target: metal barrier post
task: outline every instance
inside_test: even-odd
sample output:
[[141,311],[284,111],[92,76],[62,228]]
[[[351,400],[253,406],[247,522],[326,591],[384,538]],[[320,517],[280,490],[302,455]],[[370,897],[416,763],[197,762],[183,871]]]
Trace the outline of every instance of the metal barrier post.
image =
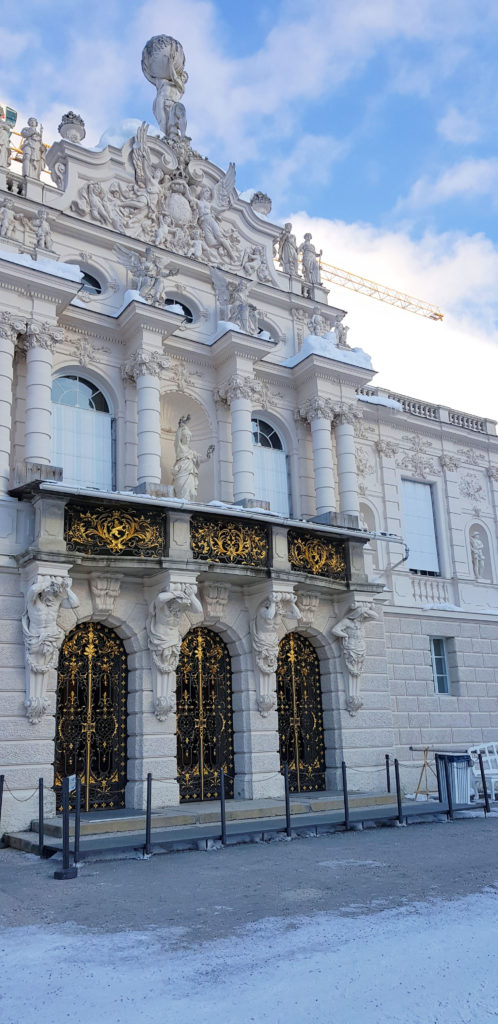
[[62,780],[63,827],[63,865],[61,870],[54,871],[54,879],[63,880],[77,877],[78,871],[75,865],[70,866],[69,835],[69,781],[67,777]]
[[285,803],[286,827],[286,833],[289,838],[291,837],[291,823],[290,800],[289,777],[288,763],[284,763]]
[[41,859],[43,856],[44,834],[44,807],[43,784],[43,778],[39,778],[38,783],[38,854]]
[[225,794],[225,773],[223,767],[220,770],[220,800],[221,822],[221,841],[223,846],[226,846],[227,841],[226,826],[226,817]]
[[402,801],[401,796],[400,777],[399,770],[399,762],[396,757],[394,760],[395,775],[398,819],[399,824],[402,826],[403,822]]
[[0,774],[0,821],[1,819],[2,808],[3,794],[4,782],[5,778],[4,774]]
[[386,753],[385,757],[385,761],[387,786],[387,792],[391,794],[391,788],[390,765],[390,755]]
[[485,816],[490,812],[490,807],[489,798],[488,794],[484,769],[482,754],[483,753],[479,752],[478,757],[481,777],[483,788],[484,798]]
[[346,765],[345,761],[342,761],[342,772],[343,794],[344,807],[345,821],[345,826],[346,830],[350,830],[350,823],[349,802],[347,784],[347,780]]
[[79,775],[76,779],[75,794],[75,814],[74,837],[74,862],[76,866],[79,862],[80,852],[80,835],[81,813],[81,781]]
[[146,828],[144,852],[145,855],[150,855],[152,851],[151,840],[151,816],[152,794],[152,777],[151,773],[147,773],[147,787],[146,810]]
[[435,755],[436,772],[438,792],[438,797],[439,803],[442,803],[442,792],[440,772],[440,757],[442,756],[437,753]]
[[447,797],[448,807],[448,816],[450,820],[454,820],[453,803],[453,795],[451,791],[448,759],[445,755],[443,760],[445,777]]

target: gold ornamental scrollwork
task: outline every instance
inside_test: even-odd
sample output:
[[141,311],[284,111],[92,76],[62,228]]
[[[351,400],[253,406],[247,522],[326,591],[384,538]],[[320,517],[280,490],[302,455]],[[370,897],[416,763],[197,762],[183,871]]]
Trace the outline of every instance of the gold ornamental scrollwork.
[[346,582],[346,564],[344,544],[325,536],[309,532],[290,529],[288,533],[288,555],[291,568],[295,570],[319,576],[324,576]]
[[144,558],[161,557],[164,553],[165,518],[163,514],[154,512],[139,512],[135,509],[113,508],[98,506],[69,505],[65,511],[65,538],[68,550],[91,555],[107,553],[120,556],[132,556]]
[[190,524],[191,546],[194,558],[225,564],[232,564],[253,567],[263,567],[268,564],[269,554],[269,542],[268,529],[262,525],[217,517],[208,517],[200,515],[192,515]]

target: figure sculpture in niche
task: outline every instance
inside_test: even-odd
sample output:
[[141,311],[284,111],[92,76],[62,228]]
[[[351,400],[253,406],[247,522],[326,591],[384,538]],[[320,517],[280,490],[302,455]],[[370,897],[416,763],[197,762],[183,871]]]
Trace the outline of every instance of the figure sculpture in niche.
[[35,245],[38,248],[52,251],[53,247],[53,242],[49,223],[45,209],[40,209],[32,224],[36,236]]
[[5,238],[13,238],[15,233],[15,215],[13,205],[13,200],[9,198],[5,198],[0,208],[0,237]]
[[305,233],[303,242],[299,247],[298,252],[302,254],[302,268],[304,280],[313,285],[319,285],[321,282],[320,275],[319,260],[322,255],[322,249],[318,254],[311,240],[312,236],[311,233]]
[[175,439],[175,462],[172,472],[174,496],[191,502],[197,497],[199,474],[199,466],[209,460],[215,449],[214,445],[209,446],[204,458],[192,449],[191,444],[192,433],[189,427],[190,414],[179,418]]
[[7,168],[11,162],[10,140],[11,134],[11,129],[6,121],[0,121],[0,168]]
[[475,577],[478,579],[483,575],[485,556],[484,544],[478,530],[474,530],[470,537],[470,542],[472,562]]
[[292,232],[292,223],[288,222],[284,226],[283,230],[277,240],[278,252],[278,260],[284,273],[297,277],[298,275],[298,253],[296,240],[295,236]]
[[57,623],[60,607],[75,608],[79,606],[79,601],[71,588],[71,581],[70,577],[38,576],[27,592],[26,601],[26,608],[21,620],[26,655],[27,677],[27,697],[25,701],[26,713],[32,725],[41,718],[46,711],[47,703],[44,691],[44,680],[49,669],[56,668],[61,644],[65,633]]
[[379,617],[371,605],[358,605],[351,608],[348,612],[332,629],[332,634],[341,641],[343,658],[348,675],[348,693],[346,701],[346,708],[353,717],[363,705],[359,695],[360,678],[362,674],[366,655],[366,640],[364,622],[368,620],[374,620]]
[[22,171],[23,175],[39,179],[45,163],[45,149],[42,139],[43,127],[38,122],[36,118],[32,117],[28,119],[28,125],[20,131],[23,139],[22,150]]

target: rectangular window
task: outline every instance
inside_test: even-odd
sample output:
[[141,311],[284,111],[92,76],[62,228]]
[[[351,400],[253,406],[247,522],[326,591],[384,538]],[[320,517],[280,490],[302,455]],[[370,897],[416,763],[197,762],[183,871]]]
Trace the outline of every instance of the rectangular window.
[[433,674],[436,692],[442,694],[450,694],[451,690],[449,673],[446,640],[443,638],[432,637],[430,641],[433,670]]
[[403,527],[404,537],[409,548],[408,567],[411,571],[431,575],[440,575],[439,563],[437,547],[431,485],[402,479]]

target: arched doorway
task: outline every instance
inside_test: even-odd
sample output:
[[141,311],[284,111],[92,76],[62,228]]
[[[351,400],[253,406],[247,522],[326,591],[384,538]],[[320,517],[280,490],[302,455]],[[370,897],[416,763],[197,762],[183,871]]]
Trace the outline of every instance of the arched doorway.
[[66,637],[61,649],[58,669],[55,758],[55,785],[57,809],[61,810],[62,778],[75,774],[81,778],[82,810],[121,808],[125,806],[127,726],[127,660],[125,648],[115,631],[101,623],[87,622],[76,626]]
[[311,641],[299,634],[292,631],[280,641],[277,668],[277,683],[280,759],[282,765],[288,763],[290,790],[296,792],[325,790],[325,754],[319,659]]
[[181,802],[219,799],[220,770],[224,768],[226,797],[232,797],[234,788],[233,727],[231,681],[231,662],[227,646],[217,633],[202,626],[191,629],[183,639],[177,673],[177,763]]

